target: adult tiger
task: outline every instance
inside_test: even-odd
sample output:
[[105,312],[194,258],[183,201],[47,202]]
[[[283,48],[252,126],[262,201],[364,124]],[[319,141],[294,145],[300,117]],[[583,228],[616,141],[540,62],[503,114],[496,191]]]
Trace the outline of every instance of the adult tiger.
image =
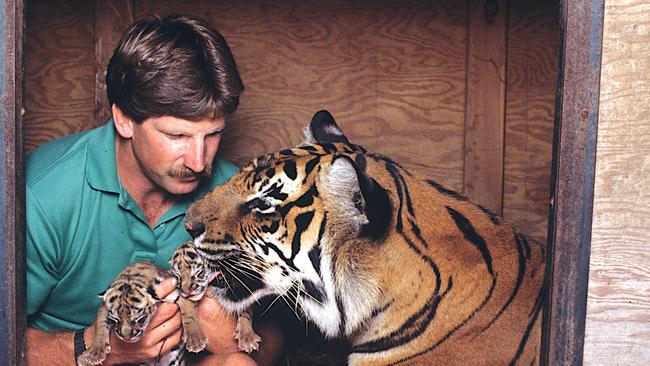
[[349,365],[476,365],[537,364],[539,359],[545,254],[541,244],[533,244],[523,235],[484,209],[436,183],[409,172],[388,158],[349,143],[328,112],[320,111],[312,118],[308,133],[311,144],[259,157],[226,182],[189,208],[185,225],[195,238],[193,243],[214,269],[225,275],[217,291],[221,302],[231,311],[240,311],[265,296],[282,296],[298,305],[306,317],[330,337],[347,337],[351,344]]

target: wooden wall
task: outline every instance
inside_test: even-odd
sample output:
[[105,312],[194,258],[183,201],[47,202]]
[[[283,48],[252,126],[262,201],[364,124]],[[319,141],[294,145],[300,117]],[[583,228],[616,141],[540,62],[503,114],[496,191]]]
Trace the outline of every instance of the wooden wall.
[[420,171],[484,204],[540,240],[545,240],[550,176],[551,145],[555,89],[558,31],[556,1],[497,0],[497,14],[484,14],[484,1],[367,0],[351,2],[343,0],[311,1],[180,1],[116,0],[90,2],[78,0],[27,0],[26,87],[26,143],[28,151],[55,137],[91,128],[105,121],[107,108],[102,83],[105,65],[117,39],[133,19],[149,14],[188,13],[207,18],[225,35],[235,55],[246,87],[239,110],[231,117],[221,152],[238,166],[259,154],[299,143],[303,127],[315,111],[325,108],[332,112],[352,141],[390,156],[408,168]]
[[650,359],[650,253],[648,249],[650,238],[650,115],[648,107],[650,99],[650,0],[607,0],[605,4],[605,13],[601,78],[595,191],[584,359],[585,365],[646,365]]

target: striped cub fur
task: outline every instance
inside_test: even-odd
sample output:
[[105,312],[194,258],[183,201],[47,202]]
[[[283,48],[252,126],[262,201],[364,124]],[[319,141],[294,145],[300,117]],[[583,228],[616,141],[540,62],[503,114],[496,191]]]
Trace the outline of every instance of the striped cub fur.
[[172,351],[156,362],[150,363],[158,365],[184,365],[184,348],[192,352],[198,352],[205,348],[208,340],[203,334],[198,323],[196,304],[189,300],[179,296],[176,291],[164,299],[159,299],[154,290],[155,286],[170,276],[167,272],[148,262],[137,262],[126,267],[118,276],[101,296],[103,301],[98,311],[95,324],[96,328],[93,343],[78,359],[78,366],[97,365],[102,364],[110,350],[109,335],[112,330],[123,341],[132,343],[140,340],[151,318],[161,301],[176,302],[180,307],[183,329],[183,336],[181,342]]
[[[172,274],[178,279],[178,288],[180,291],[180,295],[194,301],[198,301],[202,298],[206,291],[210,291],[216,287],[209,285],[213,280],[217,283],[224,280],[220,272],[211,270],[207,262],[201,256],[192,242],[185,242],[178,247],[173,254],[170,261]],[[240,350],[249,353],[258,350],[261,337],[255,333],[252,324],[252,308],[247,308],[238,312],[238,322],[233,336],[238,340],[238,346]]]
[[542,304],[544,300],[545,255],[543,246],[529,240],[521,233],[484,209],[433,181],[406,170],[389,158],[349,143],[328,112],[322,111],[314,116],[309,128],[310,142],[305,145],[260,157],[245,167],[225,184],[216,188],[190,208],[186,217],[186,226],[193,236],[196,249],[212,270],[223,272],[224,280],[215,290],[222,304],[233,311],[243,310],[265,296],[282,297],[293,303],[329,337],[346,337],[351,345],[349,365],[527,365],[539,363]]

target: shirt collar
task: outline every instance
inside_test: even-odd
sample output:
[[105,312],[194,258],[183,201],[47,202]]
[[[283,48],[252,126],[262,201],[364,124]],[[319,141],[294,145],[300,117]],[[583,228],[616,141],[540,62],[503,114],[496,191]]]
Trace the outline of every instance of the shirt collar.
[[[215,184],[211,181],[206,181],[204,180],[198,187],[195,191],[183,196],[160,218],[160,222],[163,222],[171,220],[180,215],[185,215],[190,205],[198,199],[206,194],[213,188]],[[220,174],[220,172],[215,171],[217,167],[215,163],[215,169],[214,174]]]
[[120,190],[120,184],[116,168],[115,147],[115,134],[113,121],[111,118],[106,124],[98,128],[96,134],[90,138],[87,153],[86,178],[90,186],[95,189],[119,194]]

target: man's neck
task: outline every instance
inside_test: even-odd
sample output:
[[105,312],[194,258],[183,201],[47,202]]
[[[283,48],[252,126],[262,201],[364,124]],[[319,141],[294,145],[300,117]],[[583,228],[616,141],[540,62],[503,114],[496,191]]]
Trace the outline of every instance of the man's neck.
[[177,201],[177,197],[170,194],[155,184],[144,174],[133,153],[130,140],[124,140],[116,136],[115,147],[116,145],[116,161],[118,176],[121,183],[124,188],[134,200],[143,213],[150,227],[153,227],[162,215]]

